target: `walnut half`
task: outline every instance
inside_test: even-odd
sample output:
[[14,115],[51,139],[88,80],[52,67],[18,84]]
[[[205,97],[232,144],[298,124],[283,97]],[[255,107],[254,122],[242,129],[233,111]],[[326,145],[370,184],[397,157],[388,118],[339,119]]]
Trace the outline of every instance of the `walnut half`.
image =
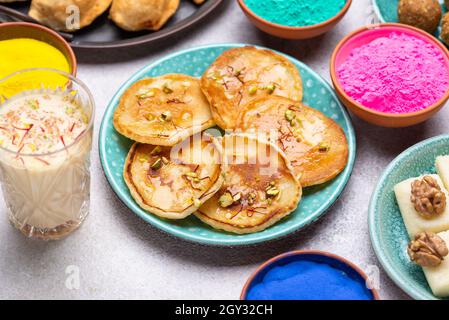
[[413,241],[411,241],[408,247],[408,253],[412,261],[419,265],[423,267],[436,267],[440,265],[444,259],[449,253],[448,248],[444,240],[436,234],[428,232],[424,232],[417,235]]
[[429,176],[425,176],[421,179],[418,179],[412,182],[411,189],[411,201],[413,204],[416,211],[423,217],[427,219],[430,219],[434,217],[443,213],[446,207],[446,196],[442,190],[438,183],[433,177]]

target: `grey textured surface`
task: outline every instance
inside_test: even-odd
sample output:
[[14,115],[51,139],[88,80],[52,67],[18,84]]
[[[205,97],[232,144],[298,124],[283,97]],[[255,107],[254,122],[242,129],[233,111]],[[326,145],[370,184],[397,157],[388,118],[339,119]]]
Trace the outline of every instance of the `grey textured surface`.
[[[393,158],[405,149],[425,138],[445,133],[449,117],[448,110],[441,112],[438,117],[422,125],[407,129],[394,130],[375,127],[354,119],[358,142],[358,153],[353,175],[342,197],[324,218],[305,230],[275,242],[244,248],[220,248],[200,246],[175,239],[148,225],[133,214],[120,202],[108,185],[100,165],[96,142],[93,150],[91,213],[81,229],[63,241],[46,243],[27,240],[7,222],[5,205],[0,202],[0,298],[13,299],[19,298],[82,299],[130,298],[155,299],[237,299],[244,282],[259,264],[276,255],[293,249],[313,249],[330,251],[348,258],[367,271],[377,265],[381,269],[370,244],[367,222],[367,210],[371,192],[382,171]],[[214,15],[192,30],[158,45],[108,52],[77,51],[80,64],[79,77],[89,85],[97,102],[96,138],[105,107],[119,86],[136,71],[158,58],[177,50],[212,43],[239,42],[263,45],[288,53],[305,62],[325,78],[329,79],[328,65],[332,50],[343,35],[373,20],[373,15],[369,0],[355,0],[347,16],[334,30],[322,37],[308,41],[285,41],[268,36],[257,30],[244,16],[234,0],[227,0]],[[406,295],[390,281],[382,269],[380,275],[380,291],[382,299],[408,299]],[[80,287],[72,290],[66,287],[66,280],[71,270],[79,270]]]

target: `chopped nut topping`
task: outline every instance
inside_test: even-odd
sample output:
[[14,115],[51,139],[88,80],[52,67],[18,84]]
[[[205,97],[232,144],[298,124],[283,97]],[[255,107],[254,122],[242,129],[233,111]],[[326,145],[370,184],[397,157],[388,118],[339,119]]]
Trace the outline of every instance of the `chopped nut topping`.
[[266,192],[267,198],[273,198],[279,195],[280,194],[280,190],[279,189],[275,184],[274,182],[270,182],[270,183],[266,189]]
[[202,204],[202,202],[198,199],[193,199],[193,203],[195,207],[200,207]]
[[322,152],[327,152],[331,149],[330,148],[329,144],[322,142],[324,143],[320,143],[319,147],[319,151]]
[[155,92],[153,91],[148,91],[146,92],[145,92],[141,94],[136,95],[137,98],[140,99],[145,99],[150,98],[155,96]]
[[155,155],[159,155],[161,153],[162,149],[160,146],[156,146],[151,152],[150,155],[154,156]]
[[163,91],[165,94],[169,94],[173,93],[173,90],[167,85],[169,84],[164,84],[163,87]]
[[257,194],[254,192],[250,192],[247,197],[247,199],[248,205],[252,206],[255,202],[257,198]]
[[286,110],[285,114],[285,118],[293,127],[294,121],[296,118],[296,113],[294,111],[290,110]]
[[186,175],[187,177],[196,178],[198,177],[198,174],[195,172],[187,172]]
[[256,86],[253,86],[249,88],[249,94],[251,95],[255,95],[257,93],[258,89]]
[[232,194],[228,192],[227,192],[222,195],[221,196],[218,201],[220,206],[224,208],[226,208],[230,206],[234,203],[234,200]]
[[433,177],[429,176],[424,176],[421,180],[417,180],[413,181],[411,188],[411,201],[413,204],[416,211],[423,217],[427,219],[431,219],[440,214],[443,213],[446,207],[446,197],[444,193],[438,183]]
[[428,232],[424,232],[417,235],[413,241],[411,241],[408,247],[408,253],[412,261],[419,265],[423,267],[436,267],[440,265],[444,259],[449,253],[447,245],[443,239],[437,235],[433,233]]
[[157,171],[157,170],[161,169],[162,165],[163,165],[162,160],[161,158],[157,159],[150,167],[152,169]]
[[171,121],[172,119],[172,115],[170,111],[166,111],[161,114],[161,119],[164,121]]
[[147,156],[143,155],[141,155],[138,160],[139,160],[139,162],[143,163],[148,162],[149,158]]
[[266,87],[266,88],[269,94],[273,94],[276,88],[276,85],[275,84],[271,84]]
[[237,201],[241,200],[242,195],[239,191],[237,194],[235,194],[233,198],[234,202],[239,202]]
[[160,158],[162,159],[162,161],[165,165],[169,164],[170,161],[165,157]]

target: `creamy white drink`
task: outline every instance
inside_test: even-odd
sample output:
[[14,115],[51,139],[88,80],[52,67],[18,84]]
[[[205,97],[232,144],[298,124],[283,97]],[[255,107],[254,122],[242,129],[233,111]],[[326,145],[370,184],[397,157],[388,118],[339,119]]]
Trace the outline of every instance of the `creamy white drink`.
[[6,204],[9,210],[10,219],[14,226],[30,237],[48,240],[61,238],[77,228],[81,224],[88,212],[90,191],[90,154],[92,143],[92,126],[90,125],[91,115],[76,92],[49,91],[29,91],[13,97],[0,105],[0,179]]

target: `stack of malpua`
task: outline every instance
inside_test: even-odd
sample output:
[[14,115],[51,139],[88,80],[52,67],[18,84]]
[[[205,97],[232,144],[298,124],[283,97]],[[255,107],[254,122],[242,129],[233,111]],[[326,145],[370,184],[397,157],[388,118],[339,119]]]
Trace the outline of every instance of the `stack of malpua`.
[[448,255],[449,239],[449,209],[448,205],[449,197],[449,156],[441,156],[436,158],[436,167],[438,174],[434,174],[408,179],[396,185],[394,189],[399,207],[406,227],[410,237],[412,240],[408,247],[408,253],[412,261],[423,267],[424,272],[430,286],[435,296],[440,297],[449,297],[449,259]]
[[250,47],[241,47],[224,51],[204,73],[200,79],[181,74],[167,74],[138,81],[125,91],[114,114],[114,126],[118,132],[136,142],[129,152],[124,170],[124,178],[132,196],[141,207],[148,212],[166,219],[183,219],[193,214],[201,221],[217,229],[239,234],[259,232],[269,227],[295,211],[302,197],[302,188],[326,183],[336,177],[346,166],[348,158],[348,145],[345,134],[338,124],[319,111],[301,103],[303,94],[302,79],[296,66],[285,57],[271,51]]

